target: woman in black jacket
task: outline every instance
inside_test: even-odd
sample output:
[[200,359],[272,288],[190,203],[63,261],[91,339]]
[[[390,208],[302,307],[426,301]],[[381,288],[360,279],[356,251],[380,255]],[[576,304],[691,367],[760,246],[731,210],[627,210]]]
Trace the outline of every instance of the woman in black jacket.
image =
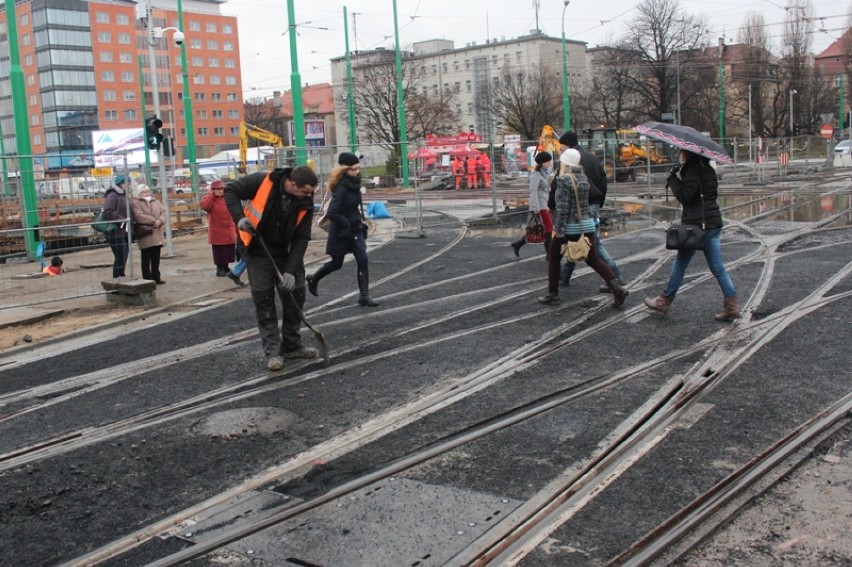
[[366,244],[367,227],[362,215],[360,161],[355,154],[344,152],[338,158],[339,166],[331,172],[328,183],[332,196],[325,215],[331,222],[326,245],[326,253],[332,258],[311,275],[307,277],[307,289],[313,295],[318,296],[318,284],[321,279],[342,267],[344,258],[347,253],[353,253],[357,266],[357,280],[360,293],[358,304],[362,306],[378,306],[377,302],[370,297],[368,263]]
[[[723,311],[715,315],[717,321],[729,321],[741,317],[735,287],[722,261],[720,239],[723,224],[720,210],[716,201],[718,194],[718,183],[715,171],[707,158],[682,149],[680,167],[675,166],[667,181],[674,195],[683,207],[681,222],[685,224],[703,226],[706,234],[705,246],[703,252],[710,271],[716,278],[724,294]],[[668,311],[682,282],[687,268],[696,250],[678,250],[666,288],[661,295],[655,298],[644,298],[647,307],[665,315]]]

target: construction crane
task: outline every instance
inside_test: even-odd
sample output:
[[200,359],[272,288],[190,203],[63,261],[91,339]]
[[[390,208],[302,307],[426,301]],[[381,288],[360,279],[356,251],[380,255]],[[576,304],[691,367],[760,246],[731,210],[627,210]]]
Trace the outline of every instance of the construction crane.
[[284,140],[281,136],[245,122],[240,122],[239,147],[239,162],[237,170],[241,174],[247,173],[247,159],[249,140],[255,139],[277,148],[281,148],[285,146]]

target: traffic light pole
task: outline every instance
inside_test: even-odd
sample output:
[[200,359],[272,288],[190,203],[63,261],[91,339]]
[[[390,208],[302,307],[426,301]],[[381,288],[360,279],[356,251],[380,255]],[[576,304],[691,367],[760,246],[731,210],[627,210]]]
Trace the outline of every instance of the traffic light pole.
[[[150,0],[148,0],[146,8],[148,27],[148,36],[146,40],[149,56],[149,68],[151,75],[152,96],[155,116],[162,120],[160,108],[157,67],[154,45],[155,38],[153,34],[154,22]],[[168,185],[166,177],[164,154],[161,143],[157,149],[157,157],[159,173],[159,181],[165,215],[166,257],[174,257],[172,235]]]

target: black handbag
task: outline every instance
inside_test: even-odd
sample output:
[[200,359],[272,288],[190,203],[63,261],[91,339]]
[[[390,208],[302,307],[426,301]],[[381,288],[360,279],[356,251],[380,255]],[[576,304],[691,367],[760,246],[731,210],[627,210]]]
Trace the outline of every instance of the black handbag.
[[525,230],[525,239],[527,243],[543,243],[545,240],[545,229],[540,213],[534,211],[531,215]]
[[670,226],[666,231],[666,249],[673,250],[704,250],[706,238],[704,212],[703,189],[703,184],[699,178],[699,192],[701,200],[701,225],[693,225],[683,224]]

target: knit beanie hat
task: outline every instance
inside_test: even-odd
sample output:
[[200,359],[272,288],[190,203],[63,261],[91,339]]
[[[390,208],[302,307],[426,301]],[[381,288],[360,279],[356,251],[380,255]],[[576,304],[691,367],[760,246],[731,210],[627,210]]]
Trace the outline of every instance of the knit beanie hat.
[[348,152],[344,152],[339,155],[338,164],[346,166],[351,167],[360,163],[359,157],[352,153]]
[[135,198],[139,198],[141,195],[143,191],[150,191],[150,189],[147,185],[143,184],[137,186],[137,187],[133,189],[132,196]]
[[571,166],[575,167],[580,165],[581,157],[580,153],[576,149],[570,148],[563,152],[560,158],[560,162]]
[[117,175],[114,179],[114,184],[117,188],[118,187],[126,183],[127,179],[124,175]]
[[569,130],[562,135],[559,139],[559,143],[564,146],[570,147],[574,147],[578,145],[578,139],[577,135],[573,130]]

